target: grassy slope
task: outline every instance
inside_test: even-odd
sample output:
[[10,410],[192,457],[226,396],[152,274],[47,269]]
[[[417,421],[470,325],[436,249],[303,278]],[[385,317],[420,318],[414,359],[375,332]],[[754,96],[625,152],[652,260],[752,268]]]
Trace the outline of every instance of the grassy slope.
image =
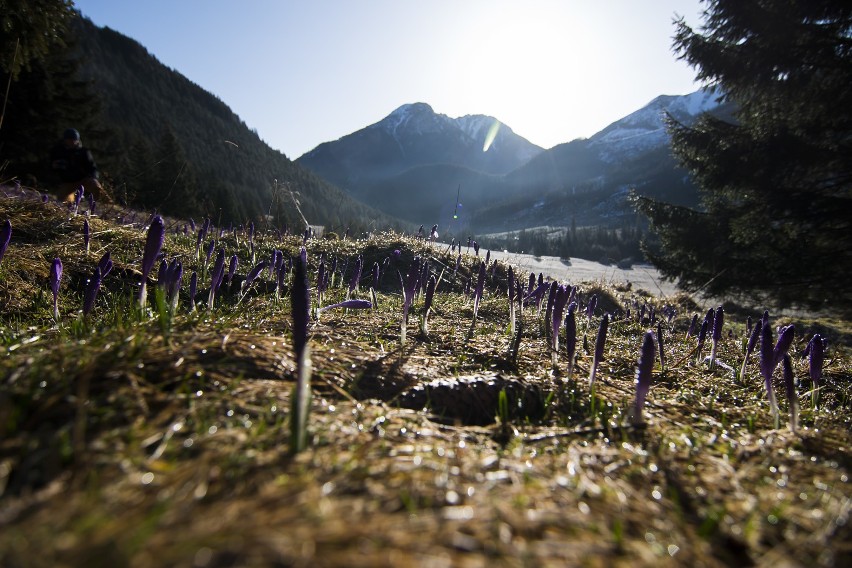
[[[394,234],[378,235],[367,241],[315,241],[307,244],[312,278],[321,252],[344,259],[363,253],[367,267],[401,249],[384,277],[377,311],[327,312],[311,329],[314,375],[310,449],[295,457],[288,453],[287,419],[294,372],[288,299],[277,301],[264,284],[240,303],[225,290],[215,310],[174,316],[139,315],[133,304],[145,233],[139,223],[117,224],[118,210],[93,219],[91,253],[82,251],[82,217],[18,197],[0,199],[0,220],[12,219],[13,241],[0,266],[0,342],[0,566],[159,565],[465,566],[575,565],[747,565],[753,563],[850,565],[850,357],[846,347],[848,322],[797,322],[796,353],[804,347],[804,327],[830,335],[821,408],[812,411],[805,362],[794,359],[803,411],[799,433],[773,429],[755,357],[742,381],[724,370],[694,365],[694,341],[683,338],[694,304],[681,297],[678,316],[666,327],[666,369],[656,363],[644,428],[626,427],[638,347],[646,326],[621,318],[612,323],[593,406],[585,378],[592,359],[580,343],[575,381],[552,369],[536,313],[525,310],[523,339],[517,359],[509,358],[505,301],[490,281],[473,338],[465,340],[473,309],[459,294],[462,285],[445,271],[426,339],[416,333],[417,302],[404,349],[399,347],[399,276],[415,253],[433,257],[433,269],[455,262],[448,254]],[[88,323],[78,319],[85,276],[107,248],[115,263]],[[599,293],[602,309],[617,311],[631,301],[657,303],[653,297],[585,282],[580,298]],[[732,315],[719,351],[721,360],[739,368],[744,324]],[[47,267],[56,255],[64,260],[60,326],[53,326]],[[195,237],[168,233],[165,254],[193,266]],[[261,234],[258,247],[265,258],[274,246],[293,256],[301,242]],[[506,420],[478,426],[463,424],[496,415],[499,388],[511,393]],[[240,257],[240,274],[248,263],[245,236],[227,235],[220,243]],[[579,328],[593,344],[600,309],[588,327],[582,318]],[[409,389],[437,379],[425,399]],[[460,272],[467,277],[476,259],[465,254]],[[452,382],[454,377],[482,377],[467,387]],[[776,386],[783,412],[789,406],[779,380]]]

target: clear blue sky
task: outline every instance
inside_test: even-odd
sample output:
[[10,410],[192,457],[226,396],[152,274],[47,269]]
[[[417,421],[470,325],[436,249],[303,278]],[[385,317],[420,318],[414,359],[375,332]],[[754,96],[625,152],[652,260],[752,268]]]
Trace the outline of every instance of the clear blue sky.
[[324,141],[334,140],[377,121],[404,103],[427,102],[437,112],[456,117],[468,114],[486,114],[498,118],[528,140],[545,148],[591,135],[661,94],[686,94],[697,89],[694,70],[675,58],[671,50],[674,15],[683,15],[692,26],[700,26],[700,0],[303,0],[74,0],[81,12],[99,26],[107,26],[140,42],[159,60],[219,97],[271,146],[295,159]]

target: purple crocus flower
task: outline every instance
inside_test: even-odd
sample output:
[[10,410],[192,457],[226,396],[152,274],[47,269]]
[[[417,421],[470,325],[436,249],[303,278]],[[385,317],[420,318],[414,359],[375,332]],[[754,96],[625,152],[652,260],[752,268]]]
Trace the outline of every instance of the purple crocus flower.
[[748,360],[756,345],[761,333],[762,325],[762,320],[758,320],[753,326],[751,326],[749,338],[746,345],[746,351],[740,373],[740,378],[742,381],[745,377],[746,367]]
[[568,362],[567,376],[570,381],[573,372],[576,349],[576,318],[575,314],[577,307],[576,302],[571,302],[568,307],[565,323],[565,335],[566,351]]
[[246,294],[251,286],[258,277],[268,265],[268,260],[262,260],[254,266],[254,267],[248,274],[242,286],[243,288],[243,296]]
[[50,284],[53,295],[53,311],[54,319],[57,323],[59,319],[58,296],[63,269],[62,261],[58,258],[55,258],[51,266],[50,273]]
[[435,276],[431,275],[427,284],[424,299],[423,315],[421,322],[421,332],[424,336],[428,334],[428,319],[431,309],[436,286],[437,282]]
[[776,367],[780,363],[783,357],[788,351],[792,344],[794,338],[795,330],[794,325],[789,325],[784,327],[780,330],[779,337],[777,342],[773,349],[773,355]]
[[485,273],[485,264],[480,262],[479,268],[479,272],[476,287],[474,293],[473,320],[474,324],[477,317],[479,307],[482,297],[484,289]]
[[148,275],[153,267],[154,262],[160,253],[165,237],[165,227],[162,219],[159,215],[155,215],[148,230],[146,240],[142,261],[142,280],[139,299],[140,301],[140,307],[144,308],[146,304],[146,287]]
[[600,324],[596,339],[593,362],[589,378],[590,387],[593,388],[599,363],[603,360],[604,350],[609,320],[609,314],[604,314]]
[[434,242],[435,241],[439,238],[438,235],[438,225],[436,224],[432,226],[429,237],[430,241]]
[[211,275],[211,286],[208,299],[208,310],[212,310],[214,306],[215,298],[217,291],[220,286],[224,276],[224,272],[225,252],[223,248],[219,248]]
[[454,275],[457,274],[461,261],[461,253],[459,252],[457,256],[455,265],[453,273]]
[[698,315],[694,314],[691,321],[688,329],[686,335],[686,339],[688,339],[694,335],[697,329],[697,321]]
[[160,264],[159,269],[157,275],[157,284],[161,289],[165,289],[167,287],[169,279],[169,265],[165,258],[162,258]]
[[172,314],[176,311],[179,298],[179,291],[181,286],[183,271],[183,267],[181,262],[175,260],[173,265],[170,270],[171,273],[169,285],[167,289],[167,298]]
[[698,335],[697,346],[696,350],[697,352],[696,360],[696,364],[701,364],[701,357],[707,333],[709,325],[710,325],[706,317],[702,322]]
[[83,315],[86,316],[90,313],[93,308],[101,284],[102,276],[99,267],[95,267],[92,277],[87,281],[84,293],[83,311]]
[[790,356],[785,353],[782,359],[782,365],[783,375],[789,407],[789,427],[792,432],[797,431],[798,421],[798,399],[795,392],[794,379],[794,375]]
[[809,367],[809,375],[815,390],[819,389],[820,383],[822,376],[822,371],[824,359],[825,346],[823,338],[818,333],[813,336],[808,345]]
[[636,398],[632,414],[633,424],[644,424],[643,409],[646,397],[652,382],[652,373],[655,356],[654,336],[653,332],[649,331],[645,333],[641,349],[635,378],[636,392]]
[[0,230],[0,261],[1,263],[5,254],[10,242],[12,233],[12,228],[10,220],[7,219]]
[[85,252],[88,253],[90,249],[90,228],[89,224],[88,219],[84,219],[83,226],[83,236],[84,240]]
[[475,253],[476,256],[478,256],[480,247],[478,242],[477,241],[473,241],[473,246]]
[[589,300],[586,309],[586,315],[589,321],[593,318],[595,309],[596,309],[598,299],[596,294],[593,294]]
[[772,414],[777,428],[778,422],[778,407],[772,384],[772,376],[778,361],[775,358],[772,342],[772,331],[769,323],[764,322],[762,328],[761,335],[760,358],[760,370],[764,380]]
[[552,320],[553,306],[557,291],[559,287],[558,281],[553,280],[548,287],[548,293],[546,305],[544,321],[545,332],[546,336],[550,334],[552,325]]
[[374,290],[378,290],[380,285],[381,268],[378,262],[374,262],[372,273],[372,287]]
[[714,369],[716,356],[717,348],[722,336],[722,330],[724,322],[724,312],[722,306],[719,306],[716,311],[713,320],[712,343],[710,358],[710,369]]
[[80,202],[84,194],[84,188],[80,185],[75,192],[73,204],[73,212],[75,216],[78,211]]
[[238,266],[238,258],[236,254],[235,254],[230,258],[227,276],[227,281],[230,286],[234,275]]
[[106,277],[113,267],[113,262],[111,259],[110,252],[106,251],[99,260],[97,265],[101,271],[102,279]]
[[564,286],[559,286],[556,292],[552,308],[551,327],[551,343],[552,365],[555,369],[557,365],[557,357],[559,349],[559,332],[562,320],[564,310],[570,295],[570,291]]

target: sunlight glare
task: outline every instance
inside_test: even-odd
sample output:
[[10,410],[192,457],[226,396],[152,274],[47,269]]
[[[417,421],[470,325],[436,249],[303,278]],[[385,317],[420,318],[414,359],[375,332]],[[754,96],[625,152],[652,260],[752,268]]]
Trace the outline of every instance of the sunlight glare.
[[489,129],[486,135],[483,147],[483,152],[487,152],[497,135],[499,131],[501,126],[501,122],[499,120],[495,119],[493,123]]

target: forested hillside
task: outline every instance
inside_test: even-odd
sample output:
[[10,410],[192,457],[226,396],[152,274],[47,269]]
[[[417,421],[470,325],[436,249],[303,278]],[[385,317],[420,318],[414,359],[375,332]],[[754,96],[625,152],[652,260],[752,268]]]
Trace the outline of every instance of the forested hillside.
[[327,226],[330,230],[358,229],[394,225],[396,221],[365,206],[269,147],[222,101],[174,70],[167,68],[137,42],[109,28],[100,28],[78,15],[70,21],[65,37],[66,49],[59,47],[12,83],[10,105],[3,131],[3,157],[8,163],[3,178],[17,178],[49,191],[52,181],[45,159],[50,146],[66,127],[79,128],[84,142],[92,151],[110,188],[118,201],[178,216],[209,216],[215,221],[240,223],[266,215],[278,227],[302,228],[305,222]]

